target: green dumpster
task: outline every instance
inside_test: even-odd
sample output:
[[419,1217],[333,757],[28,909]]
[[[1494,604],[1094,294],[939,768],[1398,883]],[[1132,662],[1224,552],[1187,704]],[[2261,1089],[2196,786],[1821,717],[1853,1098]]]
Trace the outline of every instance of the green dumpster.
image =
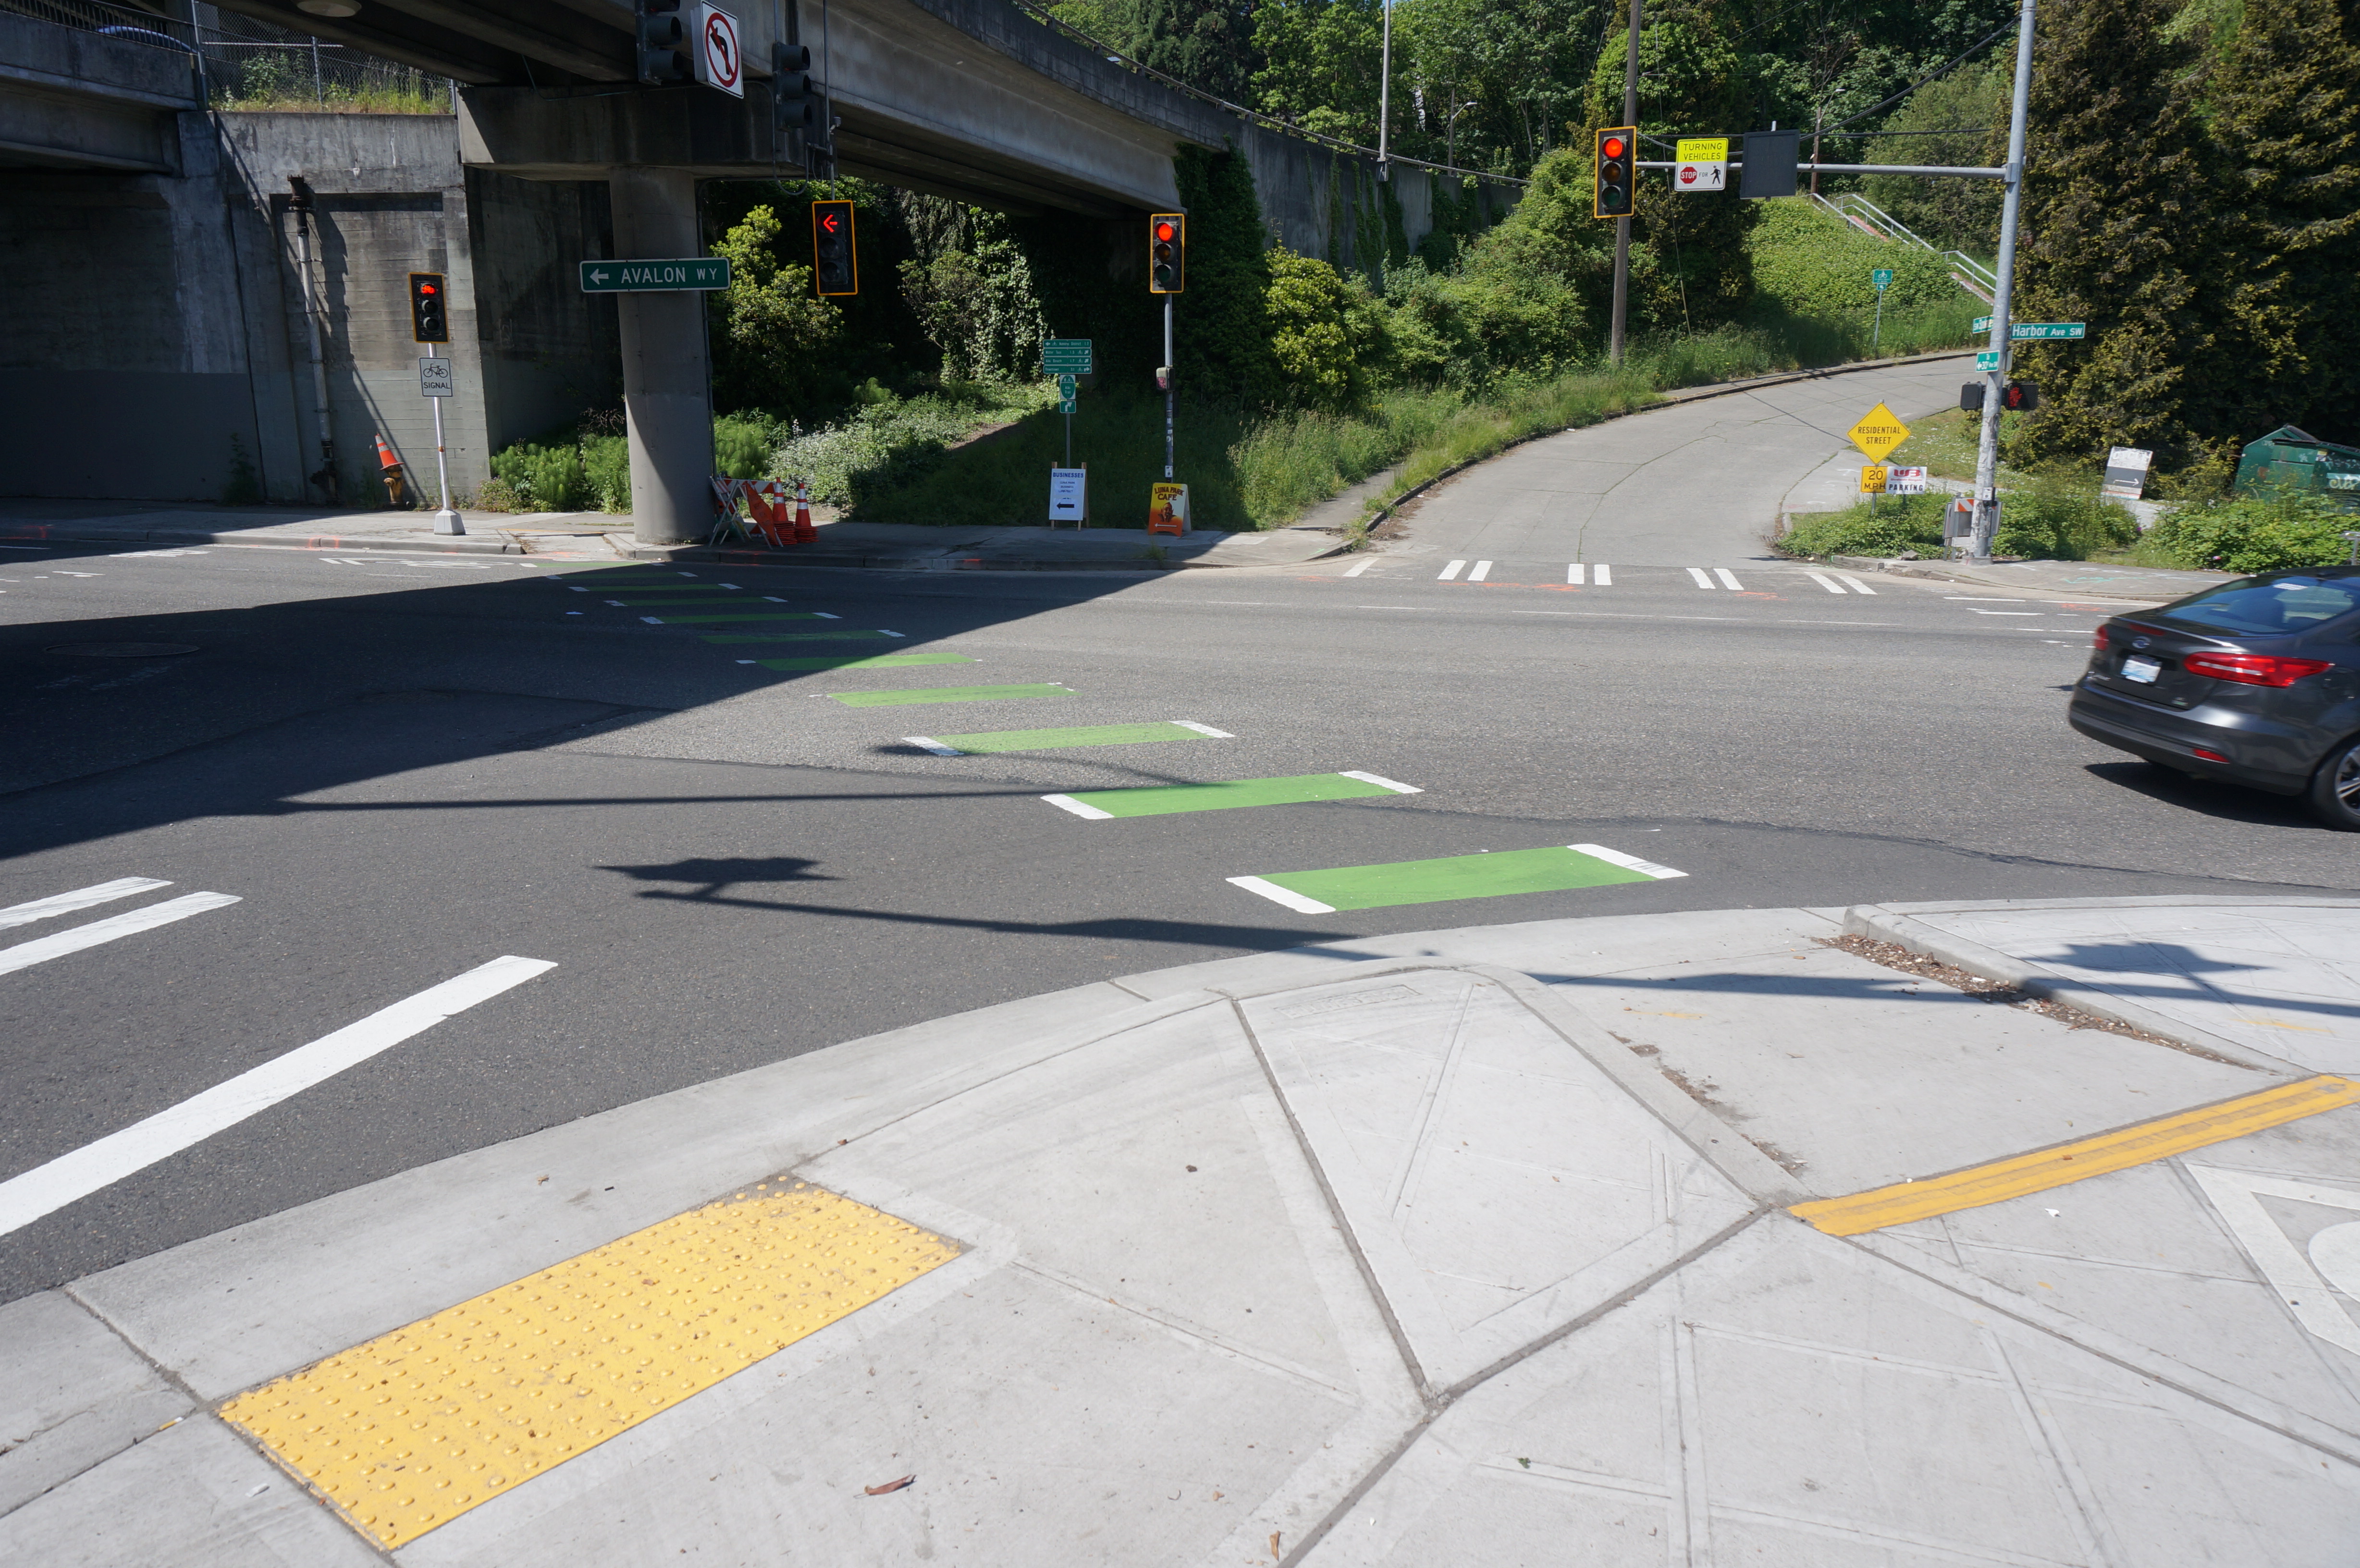
[[2245,446],[2233,487],[2235,494],[2245,496],[2271,488],[2332,495],[2346,506],[2360,511],[2360,449],[2323,441],[2289,424]]

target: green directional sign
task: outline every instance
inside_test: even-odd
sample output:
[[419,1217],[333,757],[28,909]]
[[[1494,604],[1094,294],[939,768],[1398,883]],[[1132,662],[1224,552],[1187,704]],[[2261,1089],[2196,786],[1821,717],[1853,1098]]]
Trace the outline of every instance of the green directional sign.
[[2012,324],[2011,336],[2013,340],[2083,340],[2086,336],[2086,322],[2019,322]]
[[1993,318],[1989,316],[1983,316],[1974,319],[1971,330],[1979,333],[1988,332],[1993,323]]
[[1049,339],[1043,343],[1043,372],[1051,375],[1084,375],[1093,373],[1092,339],[1069,340]]
[[579,263],[581,288],[585,293],[642,291],[709,291],[726,289],[732,279],[727,257],[692,257],[672,259],[588,260]]
[[1058,394],[1061,399],[1071,400],[1077,395],[1077,377],[1072,374],[1061,374],[1056,376]]
[[1881,293],[1886,291],[1890,289],[1895,275],[1893,269],[1879,268],[1873,269],[1872,277],[1874,289]]

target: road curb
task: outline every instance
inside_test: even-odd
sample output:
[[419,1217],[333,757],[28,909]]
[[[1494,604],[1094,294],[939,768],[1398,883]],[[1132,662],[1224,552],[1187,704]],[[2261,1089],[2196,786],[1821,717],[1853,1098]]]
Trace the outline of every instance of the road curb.
[[1288,561],[1239,562],[1199,561],[1081,561],[1038,559],[996,559],[952,554],[909,556],[799,553],[794,546],[782,550],[750,550],[702,546],[614,546],[620,558],[642,561],[689,561],[732,564],[810,566],[846,569],[914,572],[1046,572],[1158,573],[1185,570],[1235,570],[1247,567],[1297,565],[1345,552],[1348,547],[1339,543],[1317,554]]
[[[1830,564],[1849,570],[1875,572],[1884,574],[1982,586],[1995,586],[1981,579],[1962,574],[1938,562],[1913,561],[1898,558],[1869,558],[1837,555],[1823,558]],[[2133,594],[2100,590],[2076,588],[2073,592],[2075,598],[2103,599],[2136,604],[2154,604],[2168,602],[2151,593]],[[2193,575],[2216,576],[2220,574],[2190,572]],[[1792,557],[1797,561],[1820,558]],[[2158,571],[2172,569],[2150,568]]]
[[[1844,933],[1895,943],[1911,952],[2012,986],[2034,996],[2163,1037],[2256,1070],[2293,1076],[2307,1075],[2303,1068],[2060,975],[2035,961],[2022,959],[1951,933],[1885,906],[1864,905],[1846,908],[1841,920]],[[2061,907],[2086,908],[2086,901],[2057,901]],[[2155,904],[2186,903],[2191,900],[2165,898]],[[2022,907],[2010,900],[1984,907]]]
[[259,548],[332,552],[382,551],[407,553],[522,555],[528,553],[514,540],[463,536],[437,541],[375,538],[355,539],[333,535],[284,535],[265,539],[188,529],[149,529],[135,531],[74,532],[71,524],[0,531],[0,541],[49,543],[151,543],[232,548]]

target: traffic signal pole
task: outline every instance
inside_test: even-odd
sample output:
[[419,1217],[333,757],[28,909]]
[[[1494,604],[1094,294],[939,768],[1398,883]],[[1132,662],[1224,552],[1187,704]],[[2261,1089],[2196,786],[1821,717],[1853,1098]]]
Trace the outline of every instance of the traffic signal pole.
[[2023,178],[2035,20],[2035,0],[2021,0],[2019,28],[2003,213],[1989,346],[1997,358],[1986,376],[1979,443],[1970,558],[1975,563],[1989,563],[1998,519],[1996,484],[1998,432],[2012,338],[2012,287]]
[[[1626,336],[1629,254],[1633,218],[1627,214],[1617,219],[1612,286],[1610,352],[1611,363],[1618,366],[1623,362]],[[1628,27],[1622,125],[1635,127],[1637,123],[1637,57],[1640,46],[1642,0],[1631,0]],[[1629,155],[1634,177],[1639,148],[1635,139]],[[1630,182],[1635,207],[1636,177]]]
[[1175,403],[1176,374],[1174,349],[1174,295],[1165,293],[1164,304],[1164,364],[1166,367],[1165,383],[1165,421],[1166,452],[1164,473],[1166,481],[1173,481],[1175,473]]

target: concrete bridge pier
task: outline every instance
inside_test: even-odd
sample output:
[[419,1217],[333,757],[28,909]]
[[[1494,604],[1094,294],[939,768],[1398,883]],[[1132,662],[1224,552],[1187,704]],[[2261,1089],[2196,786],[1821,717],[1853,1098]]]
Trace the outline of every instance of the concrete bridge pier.
[[[714,451],[704,294],[684,292],[626,292],[617,297],[636,542],[655,545],[703,540],[711,530],[710,478]],[[696,218],[695,174],[679,169],[617,166],[607,174],[617,259],[662,259],[694,256],[703,253]]]

